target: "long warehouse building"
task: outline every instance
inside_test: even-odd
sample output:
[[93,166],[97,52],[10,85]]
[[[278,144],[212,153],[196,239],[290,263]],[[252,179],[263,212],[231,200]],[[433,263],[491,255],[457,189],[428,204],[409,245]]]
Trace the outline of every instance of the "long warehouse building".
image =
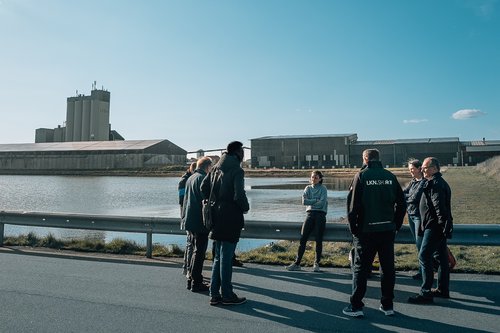
[[294,169],[327,168],[360,167],[362,163],[361,155],[364,149],[375,148],[380,151],[382,163],[387,166],[396,167],[405,167],[409,158],[417,158],[422,160],[426,157],[431,156],[435,157],[444,165],[454,165],[458,166],[475,165],[500,154],[500,140],[460,141],[458,137],[384,140],[362,141],[357,141],[357,134],[352,133],[348,134],[314,135],[299,135],[269,136],[251,139],[251,165],[255,168],[277,168]]
[[0,172],[19,171],[34,171],[41,172],[45,170],[92,170],[137,169],[169,165],[181,165],[185,164],[187,151],[167,140],[129,140],[125,141],[92,141],[18,144],[0,144]]

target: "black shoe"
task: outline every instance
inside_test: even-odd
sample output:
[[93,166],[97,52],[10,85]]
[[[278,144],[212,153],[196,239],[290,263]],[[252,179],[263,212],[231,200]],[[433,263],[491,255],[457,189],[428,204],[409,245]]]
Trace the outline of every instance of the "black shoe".
[[233,258],[232,265],[232,266],[237,267],[242,267],[244,266],[243,262],[242,262],[239,260],[235,258]]
[[209,302],[210,305],[214,306],[218,305],[222,303],[222,297],[220,296],[214,296],[216,297],[211,297],[210,301]]
[[235,294],[233,292],[233,296],[230,298],[223,298],[222,300],[222,304],[225,305],[238,305],[242,304],[246,302],[246,298],[244,297],[239,297]]
[[191,279],[187,279],[186,285],[186,289],[190,290],[192,286],[192,281]]
[[450,298],[449,292],[444,292],[436,288],[437,289],[432,288],[434,289],[431,289],[431,293],[433,297],[446,298]]
[[199,283],[201,284],[193,284],[191,288],[191,291],[194,292],[204,292],[209,291],[209,285],[208,285],[204,283]]
[[422,280],[422,276],[420,272],[417,273],[412,276],[412,279],[417,280]]
[[414,296],[410,296],[408,299],[408,302],[412,304],[423,304],[421,305],[428,304],[432,304],[433,302],[433,297],[426,297],[419,294],[418,294]]

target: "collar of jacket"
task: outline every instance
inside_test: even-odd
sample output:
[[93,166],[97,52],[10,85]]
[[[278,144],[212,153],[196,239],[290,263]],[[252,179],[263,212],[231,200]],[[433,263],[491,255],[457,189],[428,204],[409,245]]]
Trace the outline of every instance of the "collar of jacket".
[[203,175],[204,175],[208,174],[202,169],[197,169],[193,172],[195,173],[199,173]]
[[370,168],[381,168],[383,167],[381,162],[379,161],[368,161],[367,167]]

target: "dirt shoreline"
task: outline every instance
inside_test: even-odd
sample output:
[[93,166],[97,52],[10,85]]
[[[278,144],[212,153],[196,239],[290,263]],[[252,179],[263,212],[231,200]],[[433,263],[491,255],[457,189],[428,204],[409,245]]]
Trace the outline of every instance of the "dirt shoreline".
[[[0,170],[0,175],[39,175],[62,176],[119,176],[142,177],[180,177],[184,172],[184,170],[143,169],[145,170]],[[309,178],[310,174],[313,169],[253,169],[245,168],[245,177],[270,177]],[[320,169],[326,178],[331,177],[352,177],[360,170],[356,168],[343,168],[341,169]],[[404,168],[394,168],[389,170],[399,177],[408,177],[408,171]]]

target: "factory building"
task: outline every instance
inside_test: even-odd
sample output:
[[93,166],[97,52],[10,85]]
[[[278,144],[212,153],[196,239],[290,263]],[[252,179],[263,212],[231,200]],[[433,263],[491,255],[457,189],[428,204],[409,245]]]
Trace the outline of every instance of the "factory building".
[[375,148],[379,150],[380,154],[380,159],[384,165],[391,166],[406,166],[409,158],[415,158],[423,161],[424,158],[431,156],[435,157],[444,165],[462,165],[461,145],[458,137],[450,138],[436,138],[414,139],[383,140],[365,141],[359,141],[353,144],[351,148],[351,156],[354,166],[362,166],[362,152],[366,149]]
[[103,89],[97,89],[95,80],[94,82],[90,96],[82,95],[77,92],[76,96],[67,98],[66,118],[65,126],[59,126],[53,129],[47,128],[37,128],[35,134],[35,143],[56,142],[100,141],[124,140],[116,131],[111,130],[110,119],[110,92]]
[[126,169],[130,170],[162,166],[166,164],[177,165],[185,164],[187,151],[167,140],[130,140],[126,141],[92,141],[52,143],[6,144],[0,144],[0,172],[5,173],[41,172],[54,170],[99,170]]
[[110,92],[103,90],[97,90],[94,85],[90,96],[81,95],[67,98],[66,126],[65,139],[66,142],[83,141],[108,141],[110,130],[109,120],[110,116]]
[[500,155],[500,140],[488,140],[488,141],[484,139],[480,141],[475,141],[463,142],[463,155],[464,163],[471,165],[475,165],[495,156]]
[[362,153],[365,149],[374,148],[379,149],[383,165],[391,167],[401,167],[406,165],[409,158],[416,158],[422,160],[426,157],[431,156],[435,157],[444,165],[455,165],[459,166],[474,165],[494,156],[500,155],[500,140],[484,141],[460,142],[459,137],[386,140],[357,141],[357,134],[343,134],[339,135],[315,135],[293,136],[269,136],[251,139],[251,166],[257,168],[286,168],[290,169],[356,167],[362,166]]
[[275,167],[280,168],[293,168],[297,169],[308,168],[320,168],[347,167],[350,163],[350,149],[351,143],[357,140],[357,134],[340,134],[338,135],[317,135],[295,136],[269,136],[253,139],[251,141],[251,161],[252,166],[262,168],[262,167],[269,168]]

